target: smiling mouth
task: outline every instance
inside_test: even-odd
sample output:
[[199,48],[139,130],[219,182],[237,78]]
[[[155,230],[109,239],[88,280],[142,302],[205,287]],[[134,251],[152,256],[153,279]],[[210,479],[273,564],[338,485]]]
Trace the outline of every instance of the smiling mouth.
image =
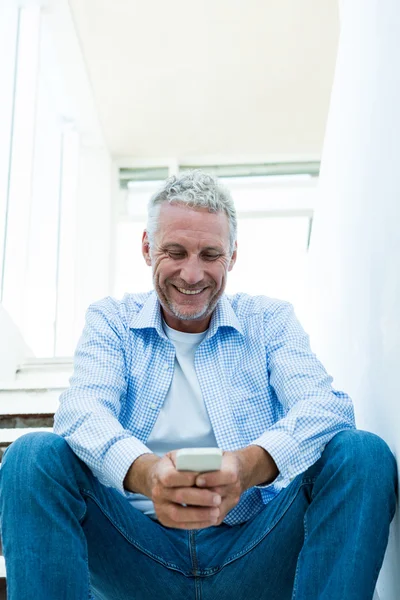
[[174,287],[181,293],[187,295],[197,295],[204,291],[207,288],[203,288],[199,290],[186,290],[186,289],[175,286]]

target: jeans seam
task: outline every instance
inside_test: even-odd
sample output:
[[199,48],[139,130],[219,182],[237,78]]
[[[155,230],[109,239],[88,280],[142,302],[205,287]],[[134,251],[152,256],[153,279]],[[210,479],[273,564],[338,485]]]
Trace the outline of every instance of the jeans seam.
[[[90,571],[89,564],[88,551],[86,550],[85,560],[87,569],[89,587],[88,594],[88,600],[93,600],[93,597],[91,587]],[[87,505],[85,500],[84,502],[85,508],[82,517],[78,519],[81,525],[87,513]]]
[[91,591],[91,583],[90,572],[89,563],[88,552],[87,549],[85,555],[85,560],[87,569],[88,583],[88,597],[87,595],[88,600],[92,600],[93,597]]
[[[83,521],[86,516],[87,512],[87,506],[86,501],[84,502],[85,506],[84,511],[82,517],[79,518],[79,522],[81,525]],[[83,491],[85,490],[81,490],[79,491]]]
[[201,600],[202,596],[202,585],[201,578],[196,576],[194,577],[195,589],[195,600]]
[[218,568],[213,568],[214,572],[210,572],[209,575],[215,574],[215,570],[220,570],[232,562],[242,557],[255,548],[276,526],[284,516],[291,506],[297,497],[300,490],[304,485],[308,485],[308,481],[306,484],[302,481],[292,499],[283,512],[279,516],[266,532],[264,532],[261,536],[239,552],[231,556]]
[[141,552],[166,567],[177,571],[181,573],[186,576],[191,576],[192,574],[182,570],[177,564],[166,561],[161,557],[157,555],[142,547],[139,543],[132,539],[130,537],[120,526],[119,524],[115,522],[111,515],[109,515],[106,509],[100,504],[98,500],[93,494],[92,490],[81,489],[80,491],[90,497],[96,504],[103,513],[108,519],[111,523],[121,534],[131,544]]
[[189,551],[191,559],[192,566],[193,568],[193,575],[196,575],[198,571],[198,565],[196,548],[195,543],[195,533],[192,529],[189,532]]
[[[299,555],[298,557],[296,567],[294,582],[293,587],[292,600],[294,600],[297,596],[297,584],[298,580],[299,564]],[[307,511],[304,516],[303,522],[304,526],[304,539],[302,547],[303,548],[308,536],[307,521]]]
[[202,595],[201,580],[198,575],[198,563],[196,547],[196,531],[190,529],[188,532],[189,543],[188,541],[189,550],[189,554],[191,559],[191,563],[193,567],[194,582],[194,586],[195,600],[201,600]]

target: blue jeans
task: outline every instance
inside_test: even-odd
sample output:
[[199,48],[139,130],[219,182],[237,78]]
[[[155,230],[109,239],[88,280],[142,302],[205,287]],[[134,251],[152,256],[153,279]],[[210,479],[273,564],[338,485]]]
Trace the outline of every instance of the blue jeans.
[[206,600],[266,599],[271,600],[365,600],[372,599],[388,540],[389,526],[396,509],[397,483],[396,461],[387,444],[375,434],[359,430],[340,431],[326,446],[321,458],[305,472],[298,476],[251,520],[236,526],[221,525],[194,531],[168,528],[142,514],[114,489],[103,486],[60,435],[40,432],[28,433],[13,443],[6,451],[0,471],[0,507],[1,533],[6,564],[9,600],[151,600],[155,599]]

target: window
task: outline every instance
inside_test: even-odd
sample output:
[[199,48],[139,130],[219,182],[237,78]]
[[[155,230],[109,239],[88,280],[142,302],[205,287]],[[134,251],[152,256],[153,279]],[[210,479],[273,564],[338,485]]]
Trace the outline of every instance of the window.
[[27,344],[36,356],[71,355],[77,342],[71,338],[74,304],[74,283],[77,172],[79,152],[79,138],[72,125],[63,121],[57,88],[59,71],[53,55],[49,27],[43,20],[39,6],[12,7],[1,5],[0,34],[0,74],[2,82],[0,100],[0,262],[0,290],[2,303],[20,329]]
[[[316,190],[317,178],[308,174],[292,175],[236,177],[220,177],[220,181],[230,189],[235,202],[238,218],[238,256],[237,263],[229,274],[226,293],[245,292],[251,294],[261,294],[290,301],[296,306],[303,302],[305,268]],[[145,264],[141,252],[141,237],[146,225],[147,202],[152,194],[162,185],[163,181],[135,181],[128,184],[120,193],[120,215],[117,223],[114,295],[120,297],[126,292],[135,293],[152,289],[151,269]]]
[[268,216],[264,217],[253,217],[239,218],[238,225],[238,258],[233,270],[229,273],[226,293],[244,292],[255,295],[260,294],[288,300],[297,305],[301,298],[307,252],[307,244],[310,218],[304,216],[294,217],[279,217]]
[[3,296],[6,227],[8,208],[9,184],[11,152],[11,141],[13,118],[14,98],[16,78],[16,61],[19,20],[19,13],[17,8],[10,3],[4,1],[0,6],[0,86],[1,90],[0,99],[0,302]]
[[152,286],[151,270],[145,263],[141,253],[141,241],[143,232],[146,226],[147,203],[149,199],[163,184],[163,180],[156,179],[148,181],[132,181],[120,191],[120,213],[116,228],[116,236],[114,282],[113,293],[120,298],[125,292],[141,292],[150,290]]
[[[8,111],[10,150],[8,161],[8,177],[7,186],[6,217],[3,228],[2,285],[2,302],[16,323],[23,329],[25,322],[24,307],[25,303],[26,265],[27,264],[30,211],[35,119],[35,105],[39,51],[40,8],[35,5],[19,9],[15,42],[16,51],[13,57],[14,69],[12,111]],[[13,22],[13,16],[11,12],[8,16],[10,20],[6,25]]]

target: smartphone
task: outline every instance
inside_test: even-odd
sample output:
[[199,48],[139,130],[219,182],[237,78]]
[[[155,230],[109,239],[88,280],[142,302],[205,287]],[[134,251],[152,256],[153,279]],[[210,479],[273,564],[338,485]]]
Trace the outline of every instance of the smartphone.
[[221,448],[184,448],[177,451],[176,458],[176,469],[180,471],[186,471],[203,472],[219,470],[221,468],[223,452]]

